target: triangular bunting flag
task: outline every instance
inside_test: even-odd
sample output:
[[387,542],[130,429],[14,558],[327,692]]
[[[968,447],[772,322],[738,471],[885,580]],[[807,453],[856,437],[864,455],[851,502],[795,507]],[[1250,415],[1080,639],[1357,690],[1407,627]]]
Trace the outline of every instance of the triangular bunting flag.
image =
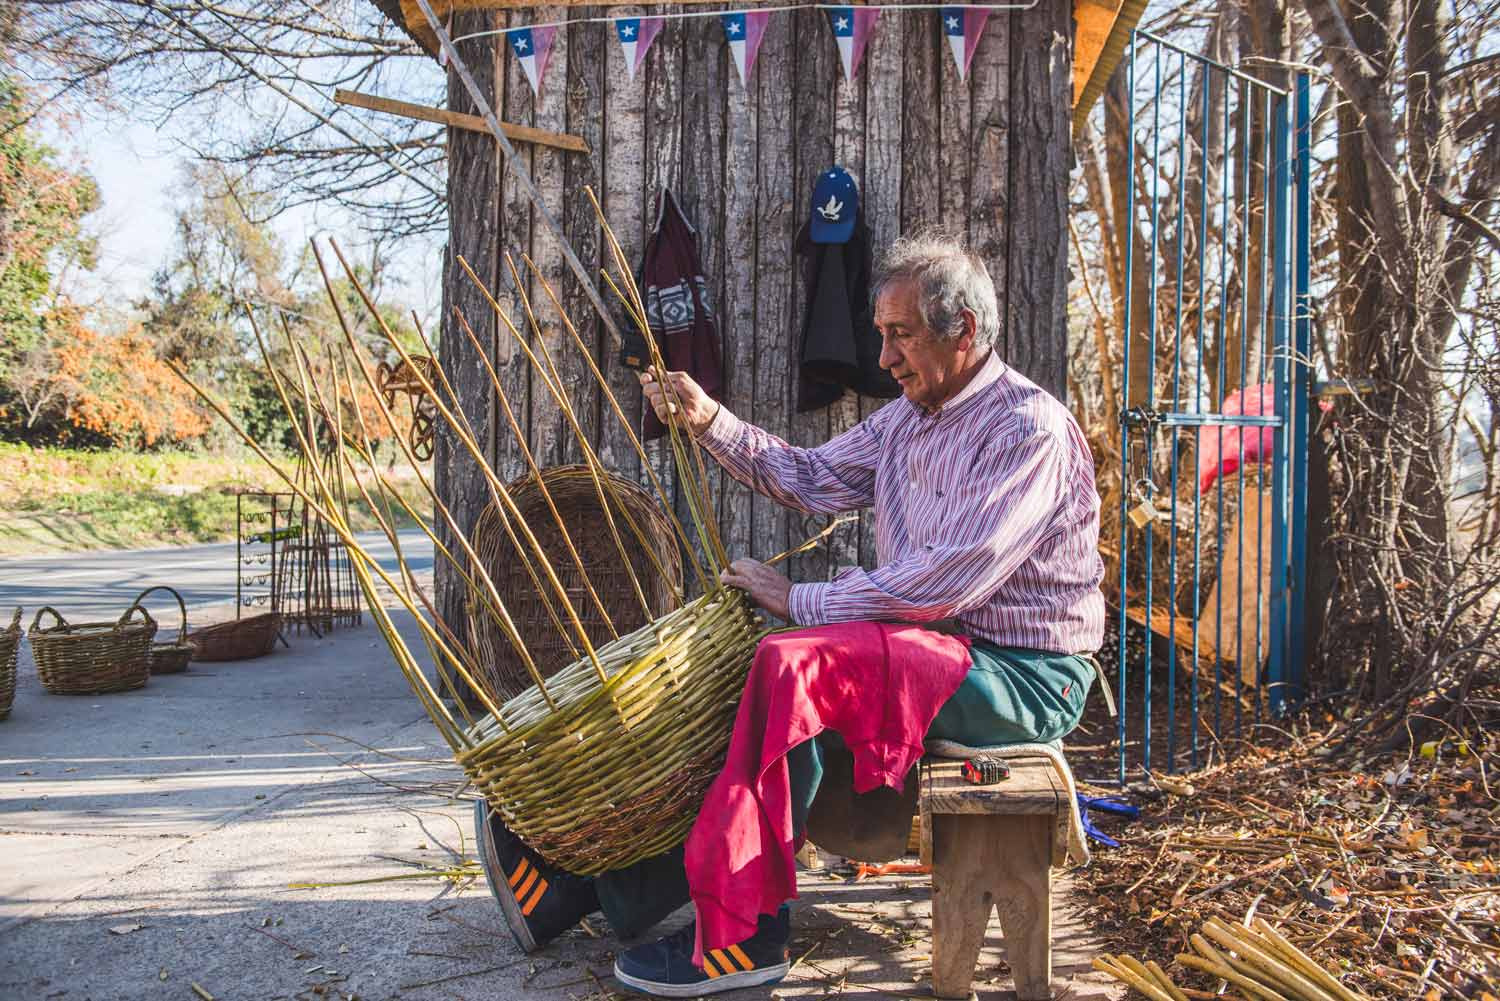
[[943,7],[940,13],[943,23],[943,28],[956,64],[960,80],[965,80],[985,24],[990,14],[989,9],[965,7]]
[[623,51],[629,79],[633,81],[637,71],[644,62],[651,46],[663,27],[664,18],[658,17],[624,17],[614,19],[617,35]]
[[727,13],[722,16],[723,26],[742,85],[746,85],[750,74],[753,70],[759,48],[771,13],[767,10]]
[[552,26],[542,27],[525,27],[507,30],[506,35],[510,46],[520,62],[535,96],[539,101],[541,84],[544,77],[550,49],[556,29]]
[[854,79],[859,70],[868,42],[873,34],[880,9],[873,7],[856,7],[844,6],[829,8],[830,22],[838,48],[846,81]]

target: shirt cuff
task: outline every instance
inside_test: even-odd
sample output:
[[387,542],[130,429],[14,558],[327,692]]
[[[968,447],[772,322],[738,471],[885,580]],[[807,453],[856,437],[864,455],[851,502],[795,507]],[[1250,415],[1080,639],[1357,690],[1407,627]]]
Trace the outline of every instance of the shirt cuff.
[[830,584],[824,582],[798,583],[791,587],[788,599],[788,613],[793,624],[809,626],[825,624],[824,599]]
[[711,452],[717,454],[733,446],[739,436],[743,422],[733,414],[721,403],[709,426],[695,439]]

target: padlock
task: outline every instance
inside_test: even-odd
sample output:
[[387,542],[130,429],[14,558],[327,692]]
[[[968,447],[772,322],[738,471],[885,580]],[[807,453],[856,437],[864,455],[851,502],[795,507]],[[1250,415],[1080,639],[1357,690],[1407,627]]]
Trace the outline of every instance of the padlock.
[[1137,529],[1145,530],[1161,517],[1160,513],[1148,498],[1128,512],[1129,519]]

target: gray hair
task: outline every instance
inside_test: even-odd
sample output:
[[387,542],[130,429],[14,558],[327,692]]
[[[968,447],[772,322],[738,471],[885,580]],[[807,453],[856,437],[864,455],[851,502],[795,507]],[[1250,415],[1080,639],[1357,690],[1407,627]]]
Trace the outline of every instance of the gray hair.
[[888,285],[909,280],[917,288],[917,307],[923,323],[939,338],[954,339],[963,333],[962,310],[969,309],[975,317],[975,343],[981,347],[995,344],[999,330],[998,304],[993,282],[982,260],[964,247],[957,238],[942,232],[927,231],[895,240],[885,251],[876,268],[872,293],[876,299]]

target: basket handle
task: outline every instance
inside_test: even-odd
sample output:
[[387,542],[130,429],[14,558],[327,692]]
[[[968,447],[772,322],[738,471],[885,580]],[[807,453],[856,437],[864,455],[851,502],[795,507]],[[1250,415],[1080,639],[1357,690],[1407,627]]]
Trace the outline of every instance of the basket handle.
[[132,604],[120,617],[115,624],[115,629],[119,630],[130,624],[132,613],[139,612],[145,624],[155,628],[156,623],[145,607],[140,605],[139,600]]
[[19,634],[23,611],[21,607],[17,605],[11,624],[5,632],[18,632]]
[[180,610],[181,621],[177,645],[185,644],[186,630],[186,617],[185,604],[180,594],[174,589],[166,585],[156,585],[147,588],[138,595],[132,604],[131,608],[140,607],[144,611],[143,601],[147,595],[154,591],[163,590],[171,594],[176,600]]
[[[38,610],[30,628],[30,632],[53,632],[69,628],[68,624],[60,613],[50,606],[44,606]],[[56,625],[43,629],[40,625],[42,616],[49,612],[56,621]]]

